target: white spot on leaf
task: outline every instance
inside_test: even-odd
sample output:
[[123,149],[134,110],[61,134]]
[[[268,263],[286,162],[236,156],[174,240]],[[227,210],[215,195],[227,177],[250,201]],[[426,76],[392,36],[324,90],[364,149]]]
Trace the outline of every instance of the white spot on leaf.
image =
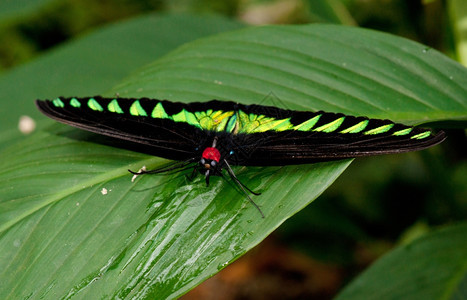
[[24,115],[20,117],[18,125],[19,130],[24,134],[29,134],[34,131],[36,127],[36,123],[35,122],[31,117]]

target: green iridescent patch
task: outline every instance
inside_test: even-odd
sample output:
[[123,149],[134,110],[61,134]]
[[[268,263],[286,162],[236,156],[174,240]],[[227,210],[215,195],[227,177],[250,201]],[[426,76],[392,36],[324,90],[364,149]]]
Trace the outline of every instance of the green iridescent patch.
[[[213,124],[213,129],[216,131],[225,131],[230,118],[234,115],[234,111],[229,111],[225,112],[221,111],[215,111],[211,116],[211,117]],[[200,126],[201,124],[201,119],[200,121]]]
[[279,131],[277,132],[288,130],[293,128],[293,126],[290,122],[290,118],[282,119],[276,119],[272,117],[268,117],[264,115],[249,114],[239,111],[240,118],[237,118],[242,121],[238,125],[238,132],[245,133],[259,133],[269,131]]
[[342,133],[358,133],[364,130],[367,126],[369,122],[369,120],[364,120],[350,127],[339,132]]
[[77,108],[81,107],[81,103],[78,99],[74,98],[73,98],[71,99],[70,100],[70,105],[73,107]]
[[409,134],[412,130],[412,128],[407,128],[405,129],[404,129],[397,131],[392,134],[395,136],[401,136]]
[[225,128],[225,131],[231,133],[236,133],[237,131],[237,114],[232,114],[232,116],[228,118],[228,121]]
[[197,124],[193,124],[199,127],[214,131],[228,131],[227,127],[232,116],[234,116],[234,111],[229,111],[225,112],[221,110],[214,111],[212,110],[205,111],[197,112],[196,111],[195,116],[197,120]]
[[235,127],[236,127],[236,132],[233,133],[244,132],[245,132],[245,128],[247,127],[250,122],[250,118],[248,114],[247,114],[242,111],[238,111],[236,114],[237,116],[236,121],[237,123]]
[[95,111],[99,111],[102,112],[103,110],[102,106],[93,98],[90,98],[87,103],[88,107],[93,110]]
[[200,123],[194,114],[183,109],[183,110],[178,113],[179,114],[172,115],[172,119],[176,122],[185,122],[191,125],[197,126],[195,125]]
[[55,107],[59,107],[63,108],[65,105],[61,99],[59,98],[57,98],[52,101],[52,102]]
[[139,101],[140,100],[135,100],[130,107],[130,114],[134,116],[147,116],[147,114],[146,112],[141,105]]
[[431,133],[430,131],[426,131],[424,132],[423,132],[419,134],[412,136],[411,139],[423,139],[429,137]]
[[312,129],[313,127],[319,120],[322,115],[320,114],[316,116],[298,125],[297,125],[292,129],[299,131],[308,131]]
[[221,110],[215,110],[217,111],[210,110],[195,112],[190,112],[184,109],[177,113],[173,115],[168,115],[165,110],[161,103],[158,103],[153,110],[151,114],[151,118],[156,118],[173,120],[175,122],[182,122],[203,129],[214,131],[225,131],[232,117],[236,113],[233,111],[229,111],[225,112]]
[[165,111],[162,105],[163,104],[159,102],[154,108],[151,114],[152,119],[153,118],[168,119],[169,117],[167,113]]
[[113,99],[108,105],[107,107],[108,111],[115,113],[121,114],[125,113],[124,112],[119,105],[117,99]]
[[382,126],[372,129],[366,132],[363,133],[366,135],[374,135],[383,133],[388,131],[395,125],[392,123],[390,124],[382,125]]
[[339,127],[343,122],[345,118],[346,117],[341,117],[333,121],[323,125],[315,129],[313,129],[313,131],[330,133],[338,129]]
[[256,130],[261,130],[262,132],[270,130],[278,131],[279,132],[288,130],[293,129],[293,125],[290,121],[291,118],[288,118],[284,119],[278,119],[280,120],[273,119],[269,122],[265,124],[263,124]]

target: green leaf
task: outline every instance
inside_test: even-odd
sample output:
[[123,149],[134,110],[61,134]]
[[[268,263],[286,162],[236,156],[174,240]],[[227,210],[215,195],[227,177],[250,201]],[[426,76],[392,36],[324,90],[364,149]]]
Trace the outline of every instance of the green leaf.
[[[235,171],[241,181],[263,194],[254,198],[267,216],[264,220],[232,182],[214,177],[209,188],[205,186],[201,175],[191,181],[186,178],[192,172],[158,176],[141,176],[133,184],[126,169],[138,170],[144,164],[151,170],[167,162],[162,159],[94,143],[95,136],[51,121],[48,126],[27,139],[2,149],[0,167],[0,191],[4,191],[0,198],[0,268],[6,281],[0,285],[0,296],[15,298],[58,298],[75,296],[81,298],[176,298],[217,272],[256,245],[284,221],[312,201],[328,187],[349,164],[350,160],[299,166],[252,168],[236,167]],[[466,72],[464,68],[432,49],[400,38],[365,30],[335,26],[308,25],[255,27],[201,39],[185,45],[131,76],[107,93],[125,96],[142,96],[181,101],[220,99],[259,103],[271,92],[280,106],[305,109],[319,109],[405,120],[415,123],[449,119],[465,120]]]
[[384,256],[376,262],[360,276],[346,287],[335,300],[365,299],[465,299],[467,292],[467,224],[463,223],[455,226],[450,226],[422,237],[409,244],[397,248]]
[[128,168],[136,170],[143,164],[153,168],[161,163],[160,159],[110,147],[75,141],[76,130],[55,124],[43,132],[39,132],[25,142],[3,151],[2,156],[10,162],[2,167],[0,189],[9,191],[2,196],[0,220],[2,235],[1,241],[3,282],[0,293],[3,297],[22,298],[27,296],[56,298],[76,294],[86,298],[146,296],[152,295],[156,298],[175,297],[188,290],[208,276],[214,274],[258,243],[288,217],[319,195],[350,163],[324,163],[305,168],[296,167],[274,168],[236,168],[237,176],[252,188],[263,192],[262,196],[255,198],[267,216],[264,220],[239,191],[220,178],[213,178],[210,187],[206,187],[201,176],[191,182],[187,178],[190,173],[160,176],[142,176],[132,183]]

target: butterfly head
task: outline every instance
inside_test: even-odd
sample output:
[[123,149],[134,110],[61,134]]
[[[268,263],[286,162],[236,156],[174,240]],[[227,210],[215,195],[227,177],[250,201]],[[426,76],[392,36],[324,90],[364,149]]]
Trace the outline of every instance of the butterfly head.
[[200,168],[201,173],[204,173],[206,180],[206,184],[209,185],[209,178],[211,175],[215,175],[219,173],[220,171],[219,163],[220,161],[221,155],[218,149],[214,147],[207,147],[203,152],[201,158],[199,162]]

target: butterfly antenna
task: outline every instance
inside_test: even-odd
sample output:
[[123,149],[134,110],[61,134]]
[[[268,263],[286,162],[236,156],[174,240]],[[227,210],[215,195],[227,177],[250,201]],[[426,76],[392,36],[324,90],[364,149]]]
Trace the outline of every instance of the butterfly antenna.
[[195,158],[190,158],[190,159],[183,161],[178,162],[164,166],[160,168],[152,170],[146,170],[146,168],[145,167],[136,172],[131,170],[127,170],[134,175],[153,174],[155,174],[167,172],[184,168],[195,160]]
[[[257,196],[261,195],[261,193],[260,192],[256,192],[252,190],[247,186],[244,184],[237,178],[239,184],[245,188],[246,190],[252,194],[256,195]],[[229,166],[230,169],[230,165],[227,162],[225,158],[224,159],[225,163]],[[231,154],[230,157],[232,156]],[[230,170],[232,170],[231,168]],[[233,171],[232,172],[233,174]],[[221,174],[222,176],[222,173]]]
[[227,170],[230,176],[237,184],[241,189],[246,196],[247,198],[254,207],[258,210],[262,217],[262,218],[266,218],[265,217],[262,211],[256,203],[252,200],[247,191],[247,190],[256,195],[260,195],[257,193],[252,192],[249,188],[248,188],[238,179],[230,166],[226,160],[224,158],[224,161],[227,167]]

